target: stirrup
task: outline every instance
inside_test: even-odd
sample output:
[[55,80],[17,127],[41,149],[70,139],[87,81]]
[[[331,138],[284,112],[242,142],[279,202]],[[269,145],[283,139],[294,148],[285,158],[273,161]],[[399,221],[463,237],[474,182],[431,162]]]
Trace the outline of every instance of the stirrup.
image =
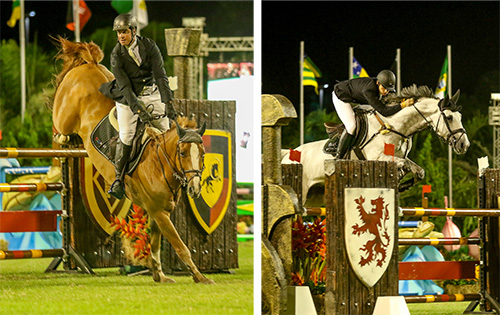
[[117,199],[121,199],[124,197],[125,193],[124,185],[121,180],[117,179],[112,184],[108,192],[108,194],[109,194]]

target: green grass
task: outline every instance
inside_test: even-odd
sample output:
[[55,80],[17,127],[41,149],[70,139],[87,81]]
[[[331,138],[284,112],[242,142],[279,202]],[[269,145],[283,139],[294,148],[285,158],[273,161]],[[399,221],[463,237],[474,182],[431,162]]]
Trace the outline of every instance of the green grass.
[[[470,303],[471,302],[439,302],[437,303],[411,303],[407,304],[411,315],[453,315],[462,314]],[[473,311],[478,312],[479,310],[479,306]]]
[[43,273],[52,259],[41,259],[9,260],[0,261],[0,314],[144,314],[253,314],[253,241],[239,243],[239,269],[233,270],[234,274],[208,274],[207,276],[215,281],[215,285],[195,284],[190,276],[173,276],[177,284],[165,284],[155,283],[150,276],[137,276],[131,277],[120,275],[117,268],[95,269],[96,275],[92,276],[83,274],[67,274],[63,273],[49,274]]

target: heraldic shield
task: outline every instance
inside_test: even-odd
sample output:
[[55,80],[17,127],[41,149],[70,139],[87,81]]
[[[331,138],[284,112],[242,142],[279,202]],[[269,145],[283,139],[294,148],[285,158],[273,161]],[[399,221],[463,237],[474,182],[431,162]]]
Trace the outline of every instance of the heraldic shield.
[[373,287],[384,274],[389,264],[394,246],[395,231],[394,227],[396,216],[394,205],[395,205],[395,194],[393,189],[379,188],[345,188],[345,244],[348,258],[353,269],[358,278],[368,287]]
[[217,130],[206,130],[203,136],[203,140],[205,148],[205,159],[204,157],[205,168],[202,174],[202,184],[201,196],[197,199],[193,199],[188,196],[190,205],[197,222],[200,226],[207,234],[211,234],[221,222],[227,210],[231,196],[233,172],[232,167],[232,146],[231,133],[227,131]]
[[115,216],[121,219],[126,217],[132,204],[130,200],[126,198],[119,200],[107,194],[107,190],[104,178],[102,176],[91,163],[89,158],[83,158],[81,164],[81,189],[84,201],[87,208],[87,212],[96,226],[109,235],[111,235],[115,232],[114,228],[110,226],[112,216]]

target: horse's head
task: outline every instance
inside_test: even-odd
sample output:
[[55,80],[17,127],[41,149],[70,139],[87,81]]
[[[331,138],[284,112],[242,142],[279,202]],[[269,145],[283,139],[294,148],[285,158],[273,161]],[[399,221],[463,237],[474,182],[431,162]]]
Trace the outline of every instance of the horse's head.
[[439,113],[436,114],[434,120],[434,130],[440,138],[451,146],[457,154],[465,154],[469,148],[470,144],[466,131],[462,123],[462,116],[460,112],[461,107],[457,105],[460,94],[460,90],[459,89],[451,99],[450,99],[448,95],[444,98],[440,100],[438,104],[439,108]]
[[204,167],[204,159],[205,149],[203,145],[202,135],[205,133],[205,123],[199,130],[193,129],[185,129],[179,125],[180,124],[176,121],[177,132],[179,139],[177,143],[177,151],[176,166],[181,173],[184,179],[184,184],[187,185],[187,191],[190,197],[195,199],[199,197],[201,192],[201,177]]

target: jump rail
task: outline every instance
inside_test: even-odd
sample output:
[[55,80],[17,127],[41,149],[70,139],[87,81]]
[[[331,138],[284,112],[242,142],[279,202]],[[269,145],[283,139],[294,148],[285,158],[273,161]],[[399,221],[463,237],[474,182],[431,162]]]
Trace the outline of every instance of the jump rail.
[[[90,274],[94,274],[93,270],[83,257],[75,251],[70,242],[71,238],[70,225],[70,221],[67,212],[71,214],[72,204],[66,196],[63,200],[63,210],[45,211],[0,211],[0,232],[34,232],[57,231],[57,216],[62,216],[63,224],[62,232],[63,236],[63,248],[50,250],[6,251],[0,251],[0,259],[11,259],[55,257],[45,272],[55,272],[60,263],[64,262],[64,270],[69,272],[72,268],[72,262],[84,272]],[[87,152],[83,149],[43,149],[0,148],[0,158],[74,158],[87,157]],[[64,183],[44,183],[32,184],[21,183],[19,184],[0,184],[0,192],[28,192],[51,191],[60,191],[64,196],[68,192]],[[63,182],[69,182],[68,165],[65,159],[61,162],[63,173]],[[71,263],[68,258],[73,258]]]
[[55,158],[70,157],[75,158],[84,157],[88,157],[86,150],[82,149],[54,149],[34,148],[36,149],[28,148],[0,148],[0,158]]
[[61,191],[64,189],[64,185],[61,183],[26,183],[12,184],[0,183],[0,193],[7,192],[30,192],[53,191]]

